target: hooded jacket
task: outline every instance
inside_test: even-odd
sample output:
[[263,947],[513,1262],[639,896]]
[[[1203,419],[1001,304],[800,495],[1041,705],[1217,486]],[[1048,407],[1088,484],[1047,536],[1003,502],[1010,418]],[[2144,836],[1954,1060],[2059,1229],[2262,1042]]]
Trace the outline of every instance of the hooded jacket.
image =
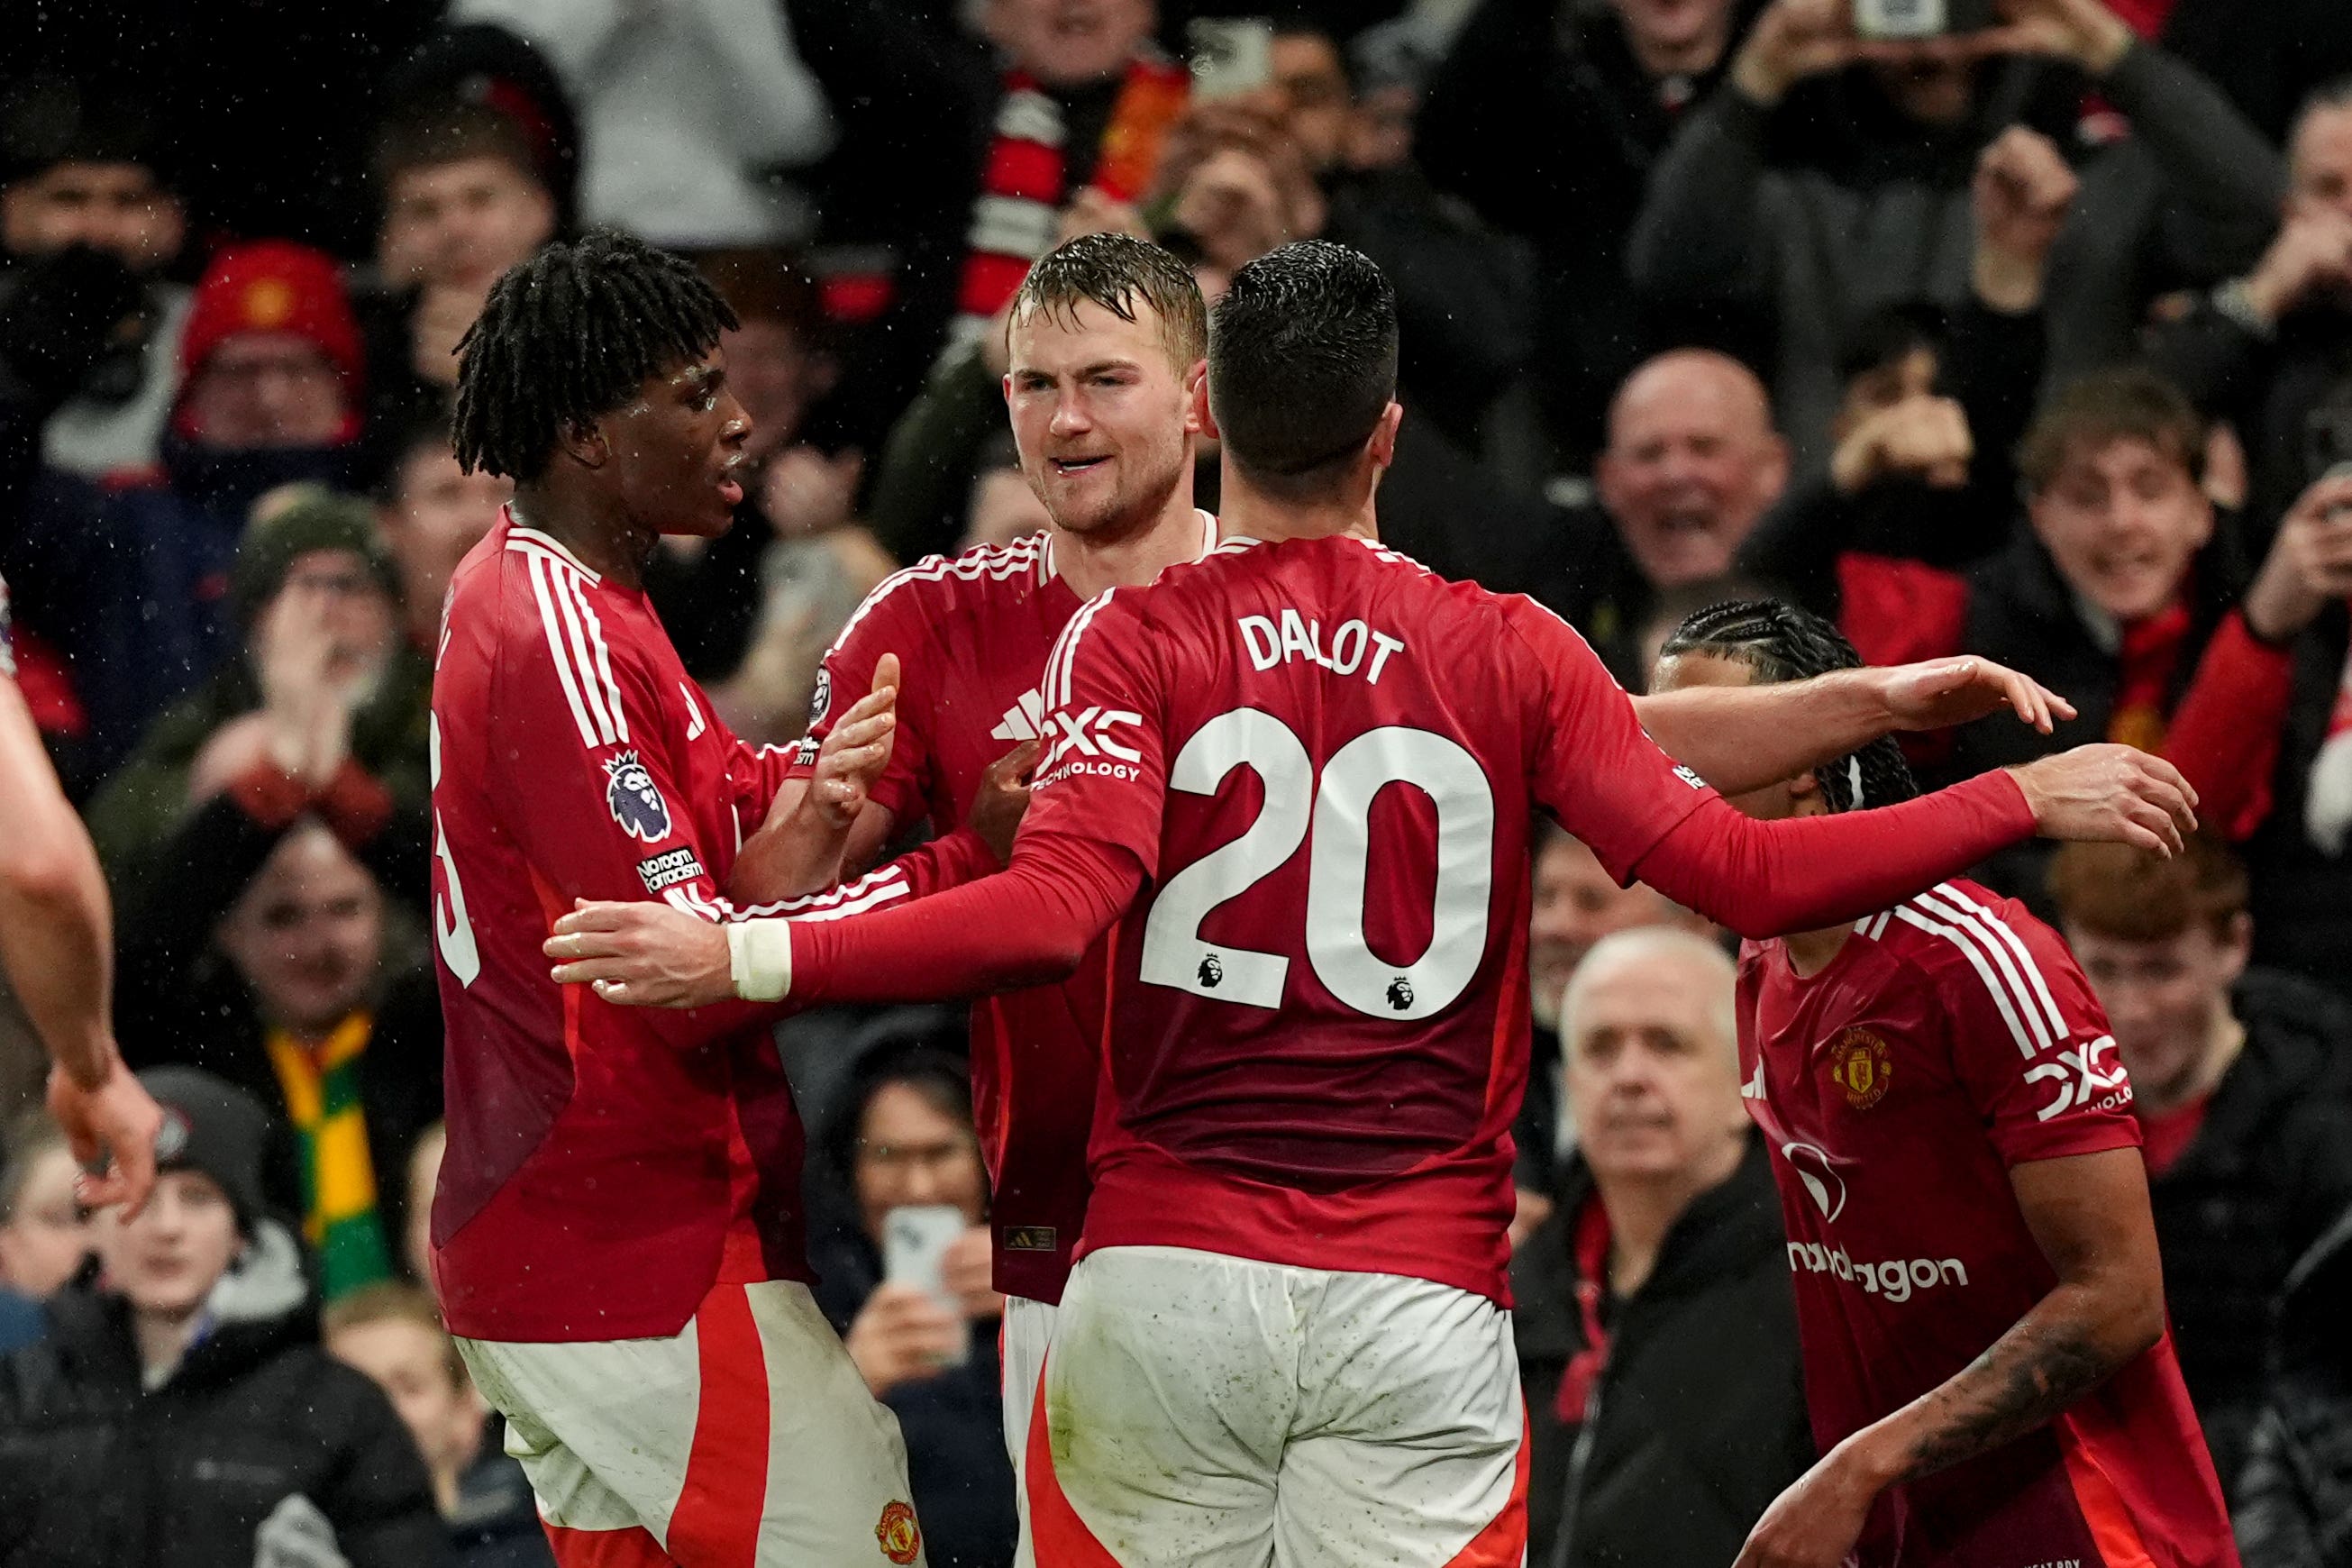
[[257,1526],[288,1496],[303,1495],[330,1520],[350,1568],[415,1568],[438,1561],[447,1541],[422,1458],[387,1400],[363,1374],[330,1358],[317,1342],[315,1314],[294,1242],[274,1221],[260,1221],[243,1259],[221,1279],[206,1306],[209,1324],[158,1387],[145,1388],[127,1301],[83,1281],[49,1300],[50,1334],[0,1361],[0,1568],[251,1568]]

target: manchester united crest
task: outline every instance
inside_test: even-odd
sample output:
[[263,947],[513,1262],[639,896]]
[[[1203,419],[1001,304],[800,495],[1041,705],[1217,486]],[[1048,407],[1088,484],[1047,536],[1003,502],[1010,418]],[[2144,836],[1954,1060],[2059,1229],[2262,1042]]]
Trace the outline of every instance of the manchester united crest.
[[1851,1107],[1863,1110],[1874,1105],[1885,1096],[1891,1083],[1892,1064],[1890,1048],[1881,1037],[1863,1028],[1850,1027],[1841,1032],[1829,1048],[1829,1077],[1843,1089]]
[[881,1550],[889,1562],[903,1568],[915,1563],[921,1550],[920,1531],[913,1510],[905,1500],[892,1500],[884,1508],[874,1531]]

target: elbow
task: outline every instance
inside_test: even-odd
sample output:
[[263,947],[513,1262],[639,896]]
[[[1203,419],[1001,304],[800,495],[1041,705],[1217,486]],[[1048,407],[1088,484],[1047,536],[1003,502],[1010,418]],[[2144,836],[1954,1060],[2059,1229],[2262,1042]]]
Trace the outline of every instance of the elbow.
[[1076,973],[1092,942],[1086,936],[1064,931],[1041,932],[1039,940],[1030,945],[1024,955],[1015,984],[1024,987],[1059,984]]
[[76,910],[86,902],[94,871],[85,856],[75,854],[73,847],[50,837],[47,841],[19,844],[0,861],[0,885],[17,904],[50,913]]
[[2145,1284],[2136,1282],[2118,1305],[2110,1333],[2118,1366],[2154,1348],[2163,1338],[2167,1328],[2165,1306],[2160,1285],[2151,1282]]

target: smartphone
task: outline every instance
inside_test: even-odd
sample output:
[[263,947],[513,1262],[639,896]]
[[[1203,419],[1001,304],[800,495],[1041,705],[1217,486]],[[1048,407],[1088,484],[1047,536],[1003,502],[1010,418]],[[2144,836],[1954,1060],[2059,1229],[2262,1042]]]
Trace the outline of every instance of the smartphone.
[[1856,37],[1875,41],[1917,41],[1986,29],[1996,24],[1991,0],[1853,0],[1853,19]]
[[1187,26],[1192,97],[1199,101],[1242,97],[1264,88],[1272,79],[1271,51],[1274,31],[1271,20],[1261,18],[1196,18]]
[[[944,1252],[968,1227],[961,1209],[947,1205],[903,1205],[887,1211],[882,1226],[885,1282],[911,1286],[931,1296],[963,1323],[961,1303],[943,1283]],[[969,1358],[968,1322],[962,1346],[942,1363],[961,1366]]]

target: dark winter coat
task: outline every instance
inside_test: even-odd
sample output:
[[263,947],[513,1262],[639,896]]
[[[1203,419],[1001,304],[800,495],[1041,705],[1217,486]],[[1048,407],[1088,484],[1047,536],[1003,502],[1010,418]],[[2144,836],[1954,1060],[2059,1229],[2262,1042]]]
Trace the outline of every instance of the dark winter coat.
[[1529,1420],[1529,1564],[1542,1568],[1727,1568],[1762,1511],[1815,1458],[1802,1388],[1799,1339],[1779,1200],[1761,1142],[1753,1139],[1733,1176],[1695,1200],[1669,1232],[1651,1276],[1609,1319],[1610,1352],[1582,1424],[1564,1423],[1556,1407],[1563,1371],[1586,1342],[1575,1289],[1578,1271],[1572,1251],[1576,1217],[1594,1189],[1580,1159],[1566,1172],[1554,1215],[1520,1247],[1513,1261],[1514,1326]]
[[303,1495],[326,1516],[352,1568],[415,1568],[436,1562],[446,1539],[422,1458],[384,1395],[364,1375],[331,1359],[317,1344],[315,1317],[291,1241],[266,1221],[251,1252],[214,1295],[215,1322],[158,1389],[145,1391],[126,1302],[84,1284],[70,1286],[48,1301],[52,1332],[0,1362],[0,1564],[7,1568],[251,1568],[257,1527],[288,1496]]
[[2289,975],[2252,971],[2237,986],[2232,1003],[2247,1035],[2242,1053],[2217,1086],[2197,1135],[2174,1163],[2149,1184],[2179,1363],[2225,1489],[2237,1477],[2264,1389],[2265,1342],[2261,1328],[2293,1266],[2352,1199],[2352,1011],[2330,994]]
[[2270,1395],[2253,1431],[2250,1460],[2236,1489],[2234,1518],[2244,1568],[2346,1568],[2352,1563],[2352,1343],[2344,1328],[2352,1316],[2352,1212],[2347,1212],[2298,1265],[2285,1287],[2277,1321]]

